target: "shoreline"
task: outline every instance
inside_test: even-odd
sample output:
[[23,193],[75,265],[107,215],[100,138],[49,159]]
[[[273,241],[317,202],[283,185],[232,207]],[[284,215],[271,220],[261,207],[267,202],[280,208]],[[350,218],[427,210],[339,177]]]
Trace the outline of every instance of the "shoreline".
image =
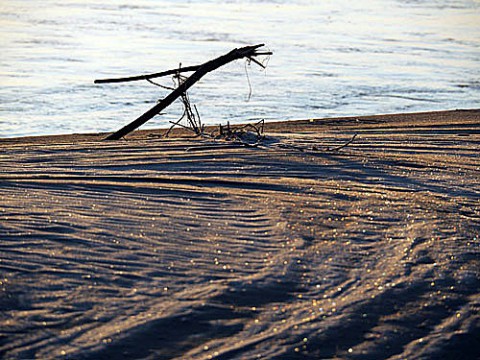
[[[294,128],[308,129],[311,125],[315,125],[321,128],[327,128],[331,126],[337,126],[350,127],[356,123],[359,125],[367,125],[371,119],[378,123],[392,123],[399,122],[400,124],[411,122],[428,124],[428,122],[432,121],[444,123],[448,121],[457,121],[460,115],[467,121],[476,120],[480,109],[458,109],[454,110],[431,111],[419,112],[369,115],[357,116],[288,120],[284,120],[265,122],[266,131],[279,132]],[[86,133],[63,134],[55,135],[43,135],[12,137],[0,138],[0,144],[7,143],[18,143],[23,141],[36,143],[53,142],[59,141],[63,142],[92,141],[100,141],[117,129],[112,129],[112,132]],[[169,128],[164,128],[141,130],[136,130],[125,137],[128,139],[139,139],[151,137],[160,136],[165,133]],[[177,127],[172,130],[170,138],[190,136],[191,133],[181,128]],[[212,130],[219,125],[208,125],[205,130]],[[231,125],[233,128],[245,125],[244,123]],[[359,122],[355,122],[358,118]]]
[[[254,358],[259,355],[266,359],[341,358],[385,358],[396,359],[479,358],[480,348],[474,345],[479,332],[480,280],[480,109],[265,123],[266,140],[257,149],[190,137],[179,129],[167,140],[161,136],[165,130],[138,130],[124,141],[100,141],[105,134],[58,135],[0,140],[0,238],[0,356],[11,359],[34,358],[117,359],[126,358]],[[356,140],[339,149],[356,134]]]

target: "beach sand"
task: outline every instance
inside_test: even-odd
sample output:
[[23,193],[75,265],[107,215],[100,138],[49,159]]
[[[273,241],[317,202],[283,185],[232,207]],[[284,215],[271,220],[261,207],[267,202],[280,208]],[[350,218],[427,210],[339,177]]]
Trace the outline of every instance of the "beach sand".
[[[267,137],[260,147],[250,148],[223,142],[188,138],[186,133],[178,130],[171,139],[160,137],[164,130],[137,131],[125,140],[101,142],[102,134],[0,139],[0,312],[0,357],[7,359],[50,358],[85,359],[327,359],[471,359],[480,357],[479,291],[480,197],[480,109],[442,112],[309,120],[266,124]],[[339,149],[356,135],[355,141]]]

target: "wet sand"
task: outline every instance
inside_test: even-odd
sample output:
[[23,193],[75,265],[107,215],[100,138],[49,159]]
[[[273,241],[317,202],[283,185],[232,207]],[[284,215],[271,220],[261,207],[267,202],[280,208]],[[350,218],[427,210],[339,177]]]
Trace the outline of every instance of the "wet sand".
[[[255,359],[327,359],[470,359],[479,358],[480,149],[480,109],[442,112],[309,120],[266,124],[267,137],[261,147],[249,148],[224,142],[188,138],[184,131],[176,131],[173,138],[162,139],[163,130],[136,132],[125,141],[101,142],[102,134],[0,139],[0,310],[0,357],[8,359],[49,358],[86,359]],[[344,146],[357,133],[353,142]]]

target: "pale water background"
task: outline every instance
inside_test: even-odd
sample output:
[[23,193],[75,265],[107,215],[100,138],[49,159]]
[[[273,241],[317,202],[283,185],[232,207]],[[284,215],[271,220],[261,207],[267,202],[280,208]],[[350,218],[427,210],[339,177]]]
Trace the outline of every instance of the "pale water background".
[[[306,0],[196,1],[110,1],[100,0],[64,1],[0,0],[0,137],[50,134],[113,131],[133,120],[167,93],[145,82],[110,85],[93,85],[93,79],[156,72],[179,66],[198,64],[225,53],[235,47],[264,42],[273,53],[265,73],[253,65],[249,69],[253,92],[250,101],[244,61],[239,61],[206,76],[190,93],[192,101],[197,104],[203,121],[208,123],[245,122],[261,119],[274,120],[468,108],[477,108],[480,95],[480,0],[360,0],[310,1]],[[148,122],[143,128],[164,127],[182,113],[178,105],[168,109],[167,113]]]

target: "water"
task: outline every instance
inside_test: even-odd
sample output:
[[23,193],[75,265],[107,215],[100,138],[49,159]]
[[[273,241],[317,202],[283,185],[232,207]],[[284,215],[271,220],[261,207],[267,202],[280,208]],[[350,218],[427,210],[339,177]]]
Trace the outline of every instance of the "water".
[[[249,89],[244,61],[238,61],[208,75],[189,93],[205,123],[246,122],[258,119],[275,120],[466,108],[477,108],[480,97],[480,2],[476,0],[410,0],[310,1],[306,0],[194,1],[126,1],[64,1],[52,0],[40,2],[29,0],[3,0],[0,4],[0,85],[0,137],[85,132],[113,131],[134,119],[168,93],[145,82],[110,85],[93,85],[95,78],[133,75],[170,69],[177,66],[198,64],[225,53],[235,47],[264,42],[274,53],[265,72],[253,65],[247,68],[253,92],[248,102]],[[181,115],[181,108],[178,104],[146,124],[143,128],[164,127]]]

